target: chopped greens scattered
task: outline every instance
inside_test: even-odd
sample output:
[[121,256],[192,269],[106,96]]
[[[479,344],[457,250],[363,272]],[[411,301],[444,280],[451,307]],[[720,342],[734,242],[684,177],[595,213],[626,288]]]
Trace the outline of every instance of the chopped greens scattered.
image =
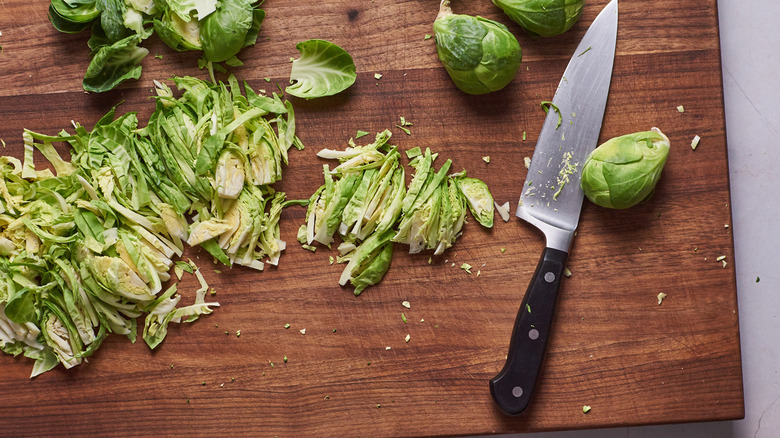
[[[116,117],[114,108],[90,130],[74,122],[75,132],[51,136],[24,131],[24,162],[12,157],[0,157],[0,279],[0,351],[34,359],[33,377],[61,364],[70,369],[95,352],[109,332],[125,335],[133,342],[137,337],[136,318],[146,313],[141,337],[153,349],[164,340],[169,323],[192,322],[219,304],[204,302],[209,286],[193,262],[172,261],[183,253],[184,243],[199,245],[223,263],[262,269],[264,258],[275,265],[285,245],[279,238],[279,219],[285,196],[269,186],[281,177],[281,162],[287,163],[287,149],[302,146],[295,135],[292,106],[276,98],[260,98],[246,86],[246,98],[231,75],[228,86],[188,77],[173,79],[183,94],[178,100],[167,86],[156,81],[157,105],[144,129],[133,112]],[[177,278],[185,272],[195,273],[200,285],[192,305],[177,307],[181,297],[175,284],[162,291],[173,267]],[[32,154],[37,148],[55,170],[36,169]],[[53,147],[54,142],[68,142],[72,159],[66,162]]]

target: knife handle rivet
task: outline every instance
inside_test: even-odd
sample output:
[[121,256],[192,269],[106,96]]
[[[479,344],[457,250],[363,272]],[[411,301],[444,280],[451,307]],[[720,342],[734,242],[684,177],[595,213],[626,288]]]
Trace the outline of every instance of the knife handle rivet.
[[540,334],[538,330],[536,329],[531,329],[528,334],[528,335],[531,340],[535,340],[538,339]]
[[512,395],[517,398],[521,397],[523,393],[523,389],[519,386],[515,386],[512,390]]
[[552,272],[546,272],[544,276],[544,280],[549,283],[552,283],[555,279],[555,274]]

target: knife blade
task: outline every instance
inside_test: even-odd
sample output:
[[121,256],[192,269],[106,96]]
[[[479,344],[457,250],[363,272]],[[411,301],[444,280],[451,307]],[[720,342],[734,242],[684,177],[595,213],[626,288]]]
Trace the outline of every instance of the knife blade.
[[542,231],[546,240],[546,245],[521,304],[513,329],[506,362],[503,368],[490,382],[490,392],[499,409],[508,415],[517,415],[523,412],[529,405],[542,364],[567,257],[579,219],[584,196],[579,184],[582,165],[590,152],[596,147],[604,115],[611,78],[616,44],[618,17],[618,0],[612,0],[597,16],[577,47],[560,81],[552,102],[548,104],[547,114],[528,171],[527,178],[523,186],[516,215]]

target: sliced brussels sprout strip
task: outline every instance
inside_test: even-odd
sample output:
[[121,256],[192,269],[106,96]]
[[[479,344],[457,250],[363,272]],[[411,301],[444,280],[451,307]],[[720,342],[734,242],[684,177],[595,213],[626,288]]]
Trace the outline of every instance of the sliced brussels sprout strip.
[[494,201],[490,192],[486,184],[481,180],[474,178],[463,177],[457,179],[458,188],[465,198],[470,211],[480,224],[487,228],[493,227],[494,213]]

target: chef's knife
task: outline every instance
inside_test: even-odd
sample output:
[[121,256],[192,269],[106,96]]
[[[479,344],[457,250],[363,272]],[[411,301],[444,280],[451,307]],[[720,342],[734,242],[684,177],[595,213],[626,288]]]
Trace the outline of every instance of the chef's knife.
[[490,391],[498,407],[508,415],[519,415],[528,407],[543,360],[565,264],[580,214],[584,195],[580,187],[581,167],[588,155],[596,147],[605,110],[612,72],[616,41],[618,17],[618,0],[612,0],[594,20],[573,55],[557,88],[538,140],[521,194],[516,215],[541,230],[546,237],[546,245],[521,304],[514,326],[506,362],[501,372],[490,381]]

